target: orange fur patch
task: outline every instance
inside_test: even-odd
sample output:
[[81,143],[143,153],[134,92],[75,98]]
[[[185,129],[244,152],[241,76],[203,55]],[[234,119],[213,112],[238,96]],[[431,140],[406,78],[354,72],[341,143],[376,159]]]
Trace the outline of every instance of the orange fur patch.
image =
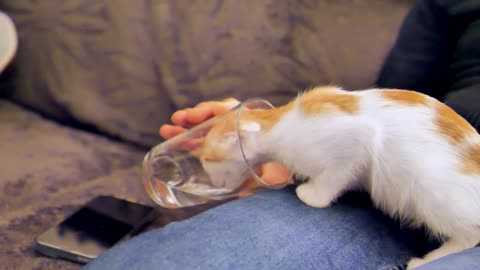
[[225,156],[225,152],[219,145],[219,141],[228,133],[234,132],[236,129],[236,113],[229,112],[221,117],[208,132],[209,133],[205,136],[204,147],[202,147],[201,157],[205,160],[214,162],[223,160]]
[[381,92],[381,96],[386,99],[407,105],[428,105],[429,101],[428,97],[424,95],[414,91],[402,90],[395,90],[391,89],[393,90],[386,90]]
[[215,147],[204,147],[202,152],[201,153],[201,158],[205,160],[206,161],[213,162],[217,162],[221,161],[225,159],[225,153],[219,149]]
[[435,109],[437,114],[435,122],[438,129],[441,134],[453,144],[457,144],[461,142],[466,136],[471,135],[477,133],[475,129],[470,125],[470,123],[445,104],[438,102]]
[[257,122],[261,125],[262,130],[270,130],[282,117],[284,115],[293,108],[294,104],[293,102],[289,102],[289,103],[283,106],[278,107],[267,110],[254,110],[244,111],[242,114],[242,120],[245,120],[247,122],[250,120]]
[[480,174],[480,144],[475,144],[468,147],[465,152],[462,156],[462,172],[466,173],[467,174]]
[[313,114],[321,112],[331,112],[338,111],[349,114],[352,114],[358,111],[360,98],[358,96],[340,91],[335,87],[319,87],[307,93],[300,97],[300,107],[304,114]]
[[[233,112],[230,112],[222,117],[212,128],[208,133],[205,138],[204,146],[201,153],[201,157],[205,160],[214,162],[223,160],[228,153],[220,147],[219,143],[225,135],[225,134],[235,132],[237,131],[237,111]],[[282,116],[293,108],[293,101],[283,106],[266,110],[252,109],[245,109],[242,113],[240,121],[245,123],[254,122],[260,124],[262,131],[270,130],[280,119]]]

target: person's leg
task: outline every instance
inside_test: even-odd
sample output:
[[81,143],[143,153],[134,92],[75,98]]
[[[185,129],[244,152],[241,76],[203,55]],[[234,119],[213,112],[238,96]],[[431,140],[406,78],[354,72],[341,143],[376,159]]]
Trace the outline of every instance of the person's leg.
[[464,270],[476,270],[480,269],[480,247],[474,247],[476,248],[469,249],[462,252],[443,257],[422,266],[415,269],[417,270],[455,270],[459,269]]
[[163,228],[142,234],[108,251],[86,266],[84,270],[107,269],[209,269],[388,269],[398,263],[404,263],[414,255],[406,240],[411,239],[411,235],[399,231],[398,226],[370,207],[368,197],[353,195],[353,199],[347,196],[340,202],[327,209],[312,208],[299,201],[292,189],[288,188],[283,190],[267,191],[225,204],[183,221],[170,224]]

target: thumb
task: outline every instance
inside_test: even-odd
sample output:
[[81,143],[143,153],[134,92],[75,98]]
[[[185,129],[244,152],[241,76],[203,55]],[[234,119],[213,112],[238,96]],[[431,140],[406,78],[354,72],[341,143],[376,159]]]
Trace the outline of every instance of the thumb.
[[270,162],[263,165],[261,168],[260,176],[263,181],[270,185],[275,186],[288,182],[293,184],[293,179],[289,179],[291,173],[289,171],[285,166],[279,163]]

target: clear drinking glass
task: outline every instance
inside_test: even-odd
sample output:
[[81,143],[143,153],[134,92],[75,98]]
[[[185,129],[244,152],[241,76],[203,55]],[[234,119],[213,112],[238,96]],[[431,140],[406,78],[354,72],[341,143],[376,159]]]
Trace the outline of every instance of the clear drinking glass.
[[262,123],[249,121],[248,127],[239,129],[244,117],[242,113],[248,110],[266,110],[274,108],[272,104],[262,99],[254,98],[243,102],[226,113],[210,119],[152,148],[146,155],[143,162],[144,178],[144,185],[149,195],[158,205],[169,208],[177,208],[201,204],[213,200],[221,200],[251,194],[264,188],[275,189],[281,188],[288,184],[291,176],[282,181],[276,181],[276,183],[268,183],[259,176],[258,172],[262,166],[276,166],[281,169],[281,165],[271,162],[267,156],[259,157],[263,154],[248,150],[244,147],[242,139],[247,132],[250,139],[251,138],[262,134],[265,128]]

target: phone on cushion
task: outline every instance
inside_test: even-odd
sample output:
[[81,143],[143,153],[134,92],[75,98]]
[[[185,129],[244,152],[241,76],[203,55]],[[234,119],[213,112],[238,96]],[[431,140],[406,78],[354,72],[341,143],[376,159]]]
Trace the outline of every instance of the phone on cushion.
[[89,262],[121,241],[133,236],[158,216],[158,212],[153,207],[122,199],[111,196],[102,196],[97,197],[90,201],[64,220],[50,228],[35,239],[35,249],[42,254],[51,257],[70,260],[75,262],[84,264]]

